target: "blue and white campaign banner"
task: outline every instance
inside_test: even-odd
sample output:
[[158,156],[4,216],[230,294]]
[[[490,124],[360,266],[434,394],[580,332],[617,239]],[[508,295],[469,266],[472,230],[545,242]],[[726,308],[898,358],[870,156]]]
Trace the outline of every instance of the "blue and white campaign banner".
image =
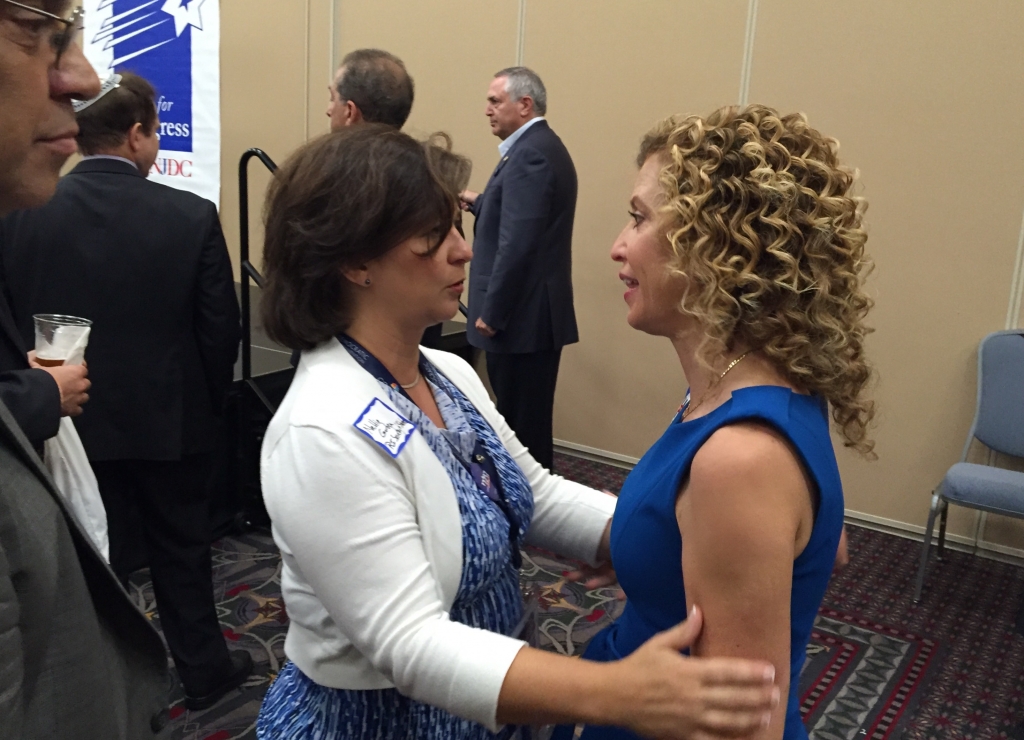
[[149,80],[156,90],[159,120],[160,152],[149,179],[198,194],[219,205],[220,187],[220,123],[219,0],[85,0],[85,28],[83,43],[86,55],[102,80],[114,72],[132,72]]

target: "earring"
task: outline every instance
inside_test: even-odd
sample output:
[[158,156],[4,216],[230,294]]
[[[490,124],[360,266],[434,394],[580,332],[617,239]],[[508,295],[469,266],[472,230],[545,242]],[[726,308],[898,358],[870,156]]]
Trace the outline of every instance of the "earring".
[[372,283],[371,282],[370,278],[366,277],[364,285],[368,286]]

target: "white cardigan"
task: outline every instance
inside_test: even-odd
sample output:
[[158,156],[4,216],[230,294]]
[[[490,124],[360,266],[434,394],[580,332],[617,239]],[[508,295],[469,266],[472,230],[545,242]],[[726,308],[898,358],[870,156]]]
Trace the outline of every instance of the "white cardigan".
[[[387,394],[335,339],[302,354],[293,383],[268,428],[262,448],[261,469],[263,493],[282,558],[282,593],[290,620],[284,651],[303,673],[323,686],[350,689],[398,688],[404,695],[442,708],[496,730],[497,699],[508,669],[524,642],[451,621],[448,612],[456,595],[462,572],[462,526],[457,499],[449,477],[423,437],[415,431],[396,458],[353,426],[375,398],[390,404]],[[614,510],[615,498],[551,474],[533,459],[500,416],[472,367],[453,354],[423,349],[425,356],[465,394],[501,439],[532,485],[536,510],[525,542],[593,563],[600,537]]]

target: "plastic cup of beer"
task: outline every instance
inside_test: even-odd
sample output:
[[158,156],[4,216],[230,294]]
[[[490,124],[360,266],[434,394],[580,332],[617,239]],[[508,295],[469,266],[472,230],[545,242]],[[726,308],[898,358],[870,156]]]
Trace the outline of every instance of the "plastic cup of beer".
[[80,364],[84,361],[84,354],[92,324],[90,320],[78,317],[56,314],[38,314],[33,316],[35,329],[35,342],[36,362],[45,367]]

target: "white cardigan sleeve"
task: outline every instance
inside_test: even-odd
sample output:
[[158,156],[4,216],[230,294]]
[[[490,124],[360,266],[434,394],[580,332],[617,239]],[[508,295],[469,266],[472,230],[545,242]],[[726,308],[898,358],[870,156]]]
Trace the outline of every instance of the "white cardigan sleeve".
[[497,410],[478,376],[468,363],[449,353],[429,352],[429,356],[463,391],[481,414],[485,417],[526,476],[534,495],[534,514],[525,542],[594,565],[601,536],[614,513],[617,498],[552,474],[534,459]]
[[268,503],[277,536],[286,544],[303,576],[336,624],[373,666],[408,697],[441,707],[496,731],[497,701],[506,672],[524,643],[502,635],[453,622],[443,608],[439,588],[425,553],[415,506],[398,473],[388,478],[359,458],[366,450],[353,450],[333,433],[315,426],[290,426],[264,461],[263,475],[267,485],[277,492]]

